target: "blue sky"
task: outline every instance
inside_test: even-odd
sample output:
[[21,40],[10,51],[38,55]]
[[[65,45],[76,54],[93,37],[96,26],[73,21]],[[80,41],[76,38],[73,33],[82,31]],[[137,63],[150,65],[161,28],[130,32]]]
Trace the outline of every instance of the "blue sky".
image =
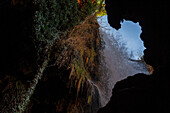
[[134,22],[124,20],[123,23],[121,21],[121,28],[118,30],[115,29],[110,26],[107,20],[107,14],[106,16],[100,17],[98,20],[99,23],[102,29],[105,29],[107,33],[115,35],[114,36],[114,37],[118,36],[118,35],[122,37],[120,37],[125,43],[128,50],[129,55],[132,50],[134,57],[132,58],[136,59],[139,59],[143,54],[143,52],[145,48],[143,45],[143,41],[140,39],[140,35],[142,32],[141,28],[139,24],[140,23],[132,23]]
[[121,22],[121,28],[117,31],[121,33],[119,34],[122,34],[122,39],[125,40],[129,51],[133,51],[135,59],[139,59],[136,57],[141,57],[139,56],[143,55],[143,52],[145,48],[143,44],[143,42],[140,38],[140,35],[142,32],[141,28],[138,22],[137,23],[131,22],[133,21],[128,21],[124,20],[122,24]]

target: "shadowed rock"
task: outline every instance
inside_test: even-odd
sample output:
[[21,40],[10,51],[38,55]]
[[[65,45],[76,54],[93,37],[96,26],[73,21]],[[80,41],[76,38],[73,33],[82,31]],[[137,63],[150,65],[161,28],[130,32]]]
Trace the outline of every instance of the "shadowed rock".
[[144,52],[145,56],[144,55],[144,60],[149,64],[153,66],[154,70],[155,70],[152,75],[148,76],[144,74],[138,74],[132,77],[130,77],[122,81],[118,82],[113,90],[111,99],[109,103],[105,107],[100,109],[97,113],[166,113],[170,112],[170,106],[169,102],[170,98],[169,95],[168,90],[170,90],[169,78],[168,74],[170,59],[170,49],[168,40],[169,34],[169,19],[170,9],[168,1],[145,1],[141,0],[135,1],[124,0],[120,1],[116,1],[106,0],[106,8],[110,25],[118,30],[120,27],[120,21],[124,19],[133,21],[134,22],[139,22],[140,26],[142,27],[142,31],[141,38],[144,42],[144,46],[147,48]]

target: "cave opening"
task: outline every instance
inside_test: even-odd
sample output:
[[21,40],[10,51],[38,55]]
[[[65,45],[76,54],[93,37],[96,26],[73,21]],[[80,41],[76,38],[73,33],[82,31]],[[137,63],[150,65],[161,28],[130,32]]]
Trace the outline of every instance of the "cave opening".
[[[105,33],[108,34],[110,39],[113,39],[117,41],[119,47],[123,47],[124,48],[123,51],[130,60],[137,61],[144,60],[144,50],[146,49],[143,42],[140,37],[141,33],[142,33],[142,29],[138,22],[135,23],[129,20],[122,19],[124,20],[120,22],[121,26],[121,28],[117,30],[115,28],[111,27],[109,23],[108,22],[108,16],[106,15],[104,16],[99,18],[98,21],[100,25],[100,30]],[[118,48],[121,50],[123,49]]]
[[[112,94],[112,90],[117,82],[125,79],[136,74],[141,73],[148,75],[150,75],[151,74],[148,68],[148,66],[145,62],[143,57],[144,55],[143,51],[146,49],[143,44],[143,42],[140,38],[140,34],[142,33],[142,29],[138,22],[137,23],[133,23],[132,21],[127,20],[123,20],[123,22],[121,22],[121,28],[117,30],[110,26],[108,22],[108,17],[106,14],[105,16],[99,17],[98,20],[99,25],[99,29],[101,36],[101,38],[104,43],[104,48],[105,49],[101,50],[101,55],[103,55],[104,56],[100,59],[101,65],[101,69],[103,72],[103,76],[100,77],[100,81],[104,88],[101,90],[99,86],[99,88],[101,96],[100,98],[102,107],[106,105],[110,99],[110,98]],[[105,70],[106,68],[107,72]]]
[[107,113],[105,112],[116,113],[145,113],[159,113],[166,112],[170,111],[169,106],[169,95],[168,91],[169,87],[169,81],[167,71],[169,67],[169,56],[168,36],[169,35],[167,29],[168,25],[167,21],[169,13],[169,5],[167,1],[159,2],[161,1],[136,1],[138,2],[124,0],[122,1],[116,1],[106,0],[106,10],[109,17],[109,22],[111,26],[117,29],[122,29],[122,24],[126,21],[120,22],[123,18],[128,19],[134,22],[139,22],[142,27],[142,32],[141,37],[145,44],[146,50],[144,51],[145,55],[144,60],[149,64],[153,66],[152,70],[152,74],[148,76],[145,74],[137,73],[139,74],[132,75],[126,79],[117,82],[112,94],[113,94],[109,103],[97,113]]
[[117,37],[116,35],[119,34],[118,37],[121,38],[124,43],[125,43],[125,47],[127,48],[127,51],[126,51],[128,55],[129,59],[130,60],[136,62],[142,62],[144,63],[144,67],[146,66],[149,73],[149,75],[153,73],[154,70],[152,66],[148,64],[147,65],[144,59],[144,51],[146,48],[144,45],[144,44],[143,40],[141,40],[142,28],[139,23],[140,22],[135,22],[128,20],[122,19],[124,20],[120,22],[121,26],[121,28],[117,30],[115,29],[116,32],[115,33],[115,37]]
[[144,55],[144,51],[146,48],[145,49],[144,44],[140,37],[141,33],[142,33],[142,29],[138,22],[135,23],[129,20],[125,20],[125,18],[121,23],[121,28],[118,30],[116,31],[120,33],[118,34],[122,34],[121,35],[120,39],[121,37],[122,39],[125,43],[126,49],[127,47],[127,52],[130,59],[138,60],[142,60]]

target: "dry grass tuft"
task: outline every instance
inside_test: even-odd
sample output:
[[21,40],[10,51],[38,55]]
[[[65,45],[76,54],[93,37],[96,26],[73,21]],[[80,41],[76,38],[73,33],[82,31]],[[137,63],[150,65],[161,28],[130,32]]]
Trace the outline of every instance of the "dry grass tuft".
[[73,30],[68,32],[63,35],[62,33],[62,40],[59,40],[52,53],[54,57],[55,58],[50,58],[56,62],[50,66],[57,65],[59,69],[60,68],[64,67],[70,71],[70,73],[68,76],[69,80],[66,87],[70,88],[70,93],[75,96],[73,101],[67,108],[68,113],[79,113],[84,110],[82,106],[85,105],[90,104],[92,99],[91,95],[92,94],[87,92],[88,88],[89,88],[87,79],[92,79],[92,78],[97,75],[98,69],[98,56],[99,56],[98,52],[100,48],[101,43],[99,31],[99,25],[96,19],[96,13],[95,15],[91,15],[85,18],[85,20],[79,24],[80,25],[75,26]]
[[99,34],[98,33],[99,24],[98,23],[96,19],[96,16],[95,15],[91,15],[89,16],[79,25],[75,26],[73,30],[71,32],[68,39],[67,38],[66,42],[69,46],[75,50],[79,51],[84,50],[82,51],[88,52],[89,48],[93,45],[89,45],[92,44],[96,41],[94,41]]
[[[70,60],[70,64],[68,65],[68,69],[70,69],[70,73],[69,77],[70,81],[70,86],[76,88],[77,92],[75,105],[77,110],[78,109],[81,108],[81,104],[77,105],[78,100],[82,97],[79,98],[80,93],[82,94],[84,87],[86,87],[86,85],[87,79],[91,79],[91,75],[94,75],[94,72],[97,72],[97,60],[98,48],[100,44],[99,25],[96,19],[96,15],[90,15],[80,24],[74,27],[74,29],[69,33],[68,37],[64,42],[63,44],[67,46],[67,49],[65,53],[72,53],[70,54],[65,54],[65,63],[61,63],[63,64],[68,63],[68,59]],[[86,102],[90,103],[91,99],[89,98],[87,98],[88,100],[84,102]],[[91,95],[87,94],[86,97],[88,97]]]

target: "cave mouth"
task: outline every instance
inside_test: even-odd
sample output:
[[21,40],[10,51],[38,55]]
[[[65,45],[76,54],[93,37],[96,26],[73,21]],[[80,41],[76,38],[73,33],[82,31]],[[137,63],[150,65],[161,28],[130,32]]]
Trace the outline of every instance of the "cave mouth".
[[138,22],[135,23],[129,20],[122,19],[124,20],[121,23],[120,21],[121,27],[119,30],[118,29],[116,35],[119,34],[122,36],[118,38],[121,38],[121,42],[122,40],[125,44],[126,49],[127,47],[127,52],[130,59],[138,60],[142,60],[144,55],[144,51],[146,48],[145,49],[144,44],[140,37],[141,33],[142,33],[142,29]]
[[139,22],[133,23],[135,22],[131,22],[133,21],[122,19],[124,20],[120,22],[121,26],[121,28],[117,30],[115,28],[111,27],[109,23],[108,22],[108,16],[106,15],[104,16],[99,18],[98,20],[100,27],[101,30],[106,32],[111,37],[112,37],[117,40],[120,45],[120,46],[124,46],[126,48],[124,52],[126,52],[128,57],[129,58],[135,60],[145,60],[143,59],[144,53],[145,48],[144,43],[141,39],[140,36],[142,32],[142,28],[139,24]]
[[139,22],[134,23],[133,21],[122,19],[124,20],[120,22],[121,26],[121,28],[117,30],[115,29],[116,32],[115,35],[119,34],[117,35],[119,36],[114,36],[122,39],[121,40],[124,44],[125,42],[125,46],[127,49],[127,51],[126,51],[128,55],[129,59],[129,60],[137,62],[143,62],[147,68],[147,69],[149,73],[149,75],[153,73],[154,70],[152,66],[148,64],[147,65],[145,61],[144,60],[144,50],[147,48],[144,46],[144,42],[141,39],[142,28],[139,24]]
[[106,15],[98,18],[99,27],[99,31],[101,36],[101,40],[103,41],[102,46],[104,46],[100,54],[101,54],[101,58],[99,59],[101,67],[99,70],[101,71],[101,75],[99,79],[101,86],[97,84],[98,89],[100,97],[101,105],[103,107],[109,102],[112,95],[112,90],[117,82],[120,81],[124,80],[130,76],[132,76],[141,73],[148,75],[150,75],[151,74],[148,69],[147,65],[144,61],[143,56],[144,55],[143,51],[145,48],[141,39],[140,40],[140,35],[142,32],[141,28],[138,23],[132,23],[134,22],[124,20],[121,24],[121,28],[117,30],[110,26],[108,22],[108,16]]
[[[106,65],[108,65],[108,70],[111,70],[115,77],[115,73],[117,72],[118,77],[115,79],[120,80],[121,80],[119,76],[124,76],[121,78],[126,78],[127,76],[131,76],[136,74],[139,73],[143,73],[148,75],[152,74],[154,70],[152,66],[148,65],[144,60],[144,50],[146,49],[144,45],[144,43],[141,39],[142,28],[139,24],[139,22],[131,22],[133,21],[122,19],[124,20],[120,21],[121,28],[117,30],[111,26],[110,25],[108,21],[108,15],[106,15],[98,18],[98,22],[100,27],[99,29],[101,34],[102,34],[101,37],[105,44],[105,49],[103,50],[104,52]],[[116,64],[116,69],[115,67]]]

